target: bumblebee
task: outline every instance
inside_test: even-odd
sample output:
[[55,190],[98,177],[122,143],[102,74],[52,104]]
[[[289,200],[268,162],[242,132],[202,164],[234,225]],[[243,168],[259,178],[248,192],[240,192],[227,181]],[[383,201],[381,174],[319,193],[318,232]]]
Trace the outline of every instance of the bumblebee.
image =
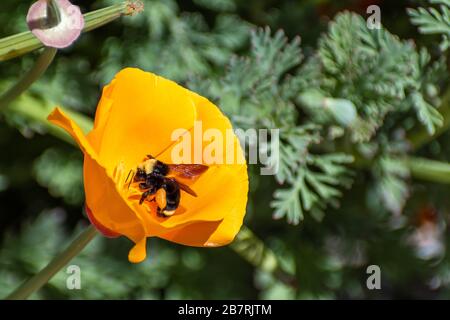
[[181,197],[181,190],[197,198],[197,194],[188,186],[176,179],[177,177],[191,180],[195,180],[208,169],[208,166],[197,164],[166,164],[149,155],[137,167],[131,182],[139,183],[139,189],[143,192],[139,202],[141,204],[145,201],[155,201],[157,204],[157,214],[162,217],[168,217],[173,215],[179,206]]

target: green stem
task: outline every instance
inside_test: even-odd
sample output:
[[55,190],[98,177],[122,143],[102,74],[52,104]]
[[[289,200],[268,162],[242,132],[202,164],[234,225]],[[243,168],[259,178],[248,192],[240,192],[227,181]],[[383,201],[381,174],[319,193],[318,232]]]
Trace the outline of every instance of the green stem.
[[[54,110],[56,104],[38,98],[27,93],[23,93],[20,97],[10,104],[10,105],[5,111],[20,115],[31,124],[36,124],[50,134],[71,144],[77,145],[67,132],[53,125],[47,120],[47,116]],[[61,108],[66,113],[77,123],[85,134],[92,130],[93,123],[91,118],[78,112],[65,108]]]
[[280,281],[289,286],[296,288],[297,282],[294,276],[283,269],[279,262],[277,257],[273,251],[265,246],[264,242],[257,237],[248,227],[244,226],[241,229],[234,242],[229,246],[238,254],[253,266],[266,272],[271,273]]
[[53,60],[57,52],[57,49],[48,47],[46,47],[32,68],[13,86],[3,95],[0,98],[0,110],[4,108],[12,102],[16,98],[29,88],[47,69]]
[[411,175],[416,178],[432,182],[447,184],[450,184],[450,165],[449,163],[415,157],[410,157],[404,160],[405,165],[409,168]]
[[[450,164],[446,162],[439,161],[423,158],[411,156],[406,157],[400,159],[409,170],[412,177],[418,179],[437,183],[450,184]],[[359,156],[356,152],[354,158],[353,166],[358,169],[364,169],[368,168],[372,165],[372,161]]]
[[23,284],[5,299],[10,300],[23,300],[28,298],[32,294],[38,290],[44,285],[60,270],[85,248],[86,246],[98,233],[94,227],[91,225],[86,229],[62,252],[57,256],[43,269],[37,274]]
[[[435,183],[450,184],[450,163],[428,159],[419,157],[410,156],[399,159],[404,165],[409,170],[412,177],[418,179]],[[354,168],[363,169],[369,168],[373,163],[369,160],[359,156],[355,156],[355,160],[353,164]]]

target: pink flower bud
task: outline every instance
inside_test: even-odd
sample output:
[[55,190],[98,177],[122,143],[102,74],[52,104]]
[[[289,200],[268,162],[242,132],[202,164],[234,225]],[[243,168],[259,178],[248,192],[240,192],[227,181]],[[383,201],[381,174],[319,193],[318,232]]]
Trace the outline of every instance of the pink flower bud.
[[53,11],[50,5],[50,0],[37,0],[30,8],[27,17],[27,23],[30,30],[45,46],[57,48],[64,48],[69,46],[79,37],[84,25],[84,19],[79,7],[71,4],[71,2],[67,0],[54,0],[55,8]]

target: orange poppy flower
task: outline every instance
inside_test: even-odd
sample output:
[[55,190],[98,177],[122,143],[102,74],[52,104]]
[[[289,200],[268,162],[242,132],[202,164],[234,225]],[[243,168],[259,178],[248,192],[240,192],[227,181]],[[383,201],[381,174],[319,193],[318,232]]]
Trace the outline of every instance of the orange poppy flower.
[[[248,186],[247,166],[237,137],[232,133],[232,141],[216,148],[216,154],[225,159],[227,154],[232,154],[232,161],[207,163],[202,159],[201,164],[208,166],[208,170],[195,180],[186,179],[182,182],[196,193],[197,197],[181,192],[180,206],[171,217],[162,217],[157,214],[157,203],[150,201],[139,202],[142,191],[137,183],[130,183],[129,176],[147,155],[153,155],[163,162],[170,165],[174,148],[179,148],[181,140],[189,138],[192,146],[200,141],[200,151],[205,151],[214,143],[192,135],[194,124],[201,120],[203,130],[212,129],[224,135],[232,129],[230,122],[213,103],[171,81],[139,69],[127,68],[118,73],[113,81],[105,87],[96,112],[93,130],[85,136],[79,127],[58,107],[48,116],[49,121],[67,131],[78,144],[84,155],[84,179],[87,213],[92,223],[106,236],[126,236],[136,244],[129,252],[129,260],[135,264],[146,259],[146,237],[157,237],[185,245],[211,247],[222,246],[230,243],[241,227],[246,209]],[[177,139],[173,139],[173,131],[185,130]]]

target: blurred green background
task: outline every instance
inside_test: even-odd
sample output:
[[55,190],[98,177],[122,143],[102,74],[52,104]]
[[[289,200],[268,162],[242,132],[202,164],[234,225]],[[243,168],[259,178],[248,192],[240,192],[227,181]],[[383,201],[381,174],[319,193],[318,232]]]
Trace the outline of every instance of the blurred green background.
[[[285,176],[261,177],[256,166],[250,168],[251,188],[246,223],[281,260],[285,269],[295,273],[298,287],[289,286],[246,262],[230,248],[206,249],[184,247],[157,239],[148,240],[148,260],[138,265],[128,264],[127,253],[131,244],[128,240],[96,238],[73,262],[82,270],[82,290],[67,290],[65,269],[32,298],[83,299],[307,299],[422,298],[445,299],[450,297],[450,260],[447,254],[450,188],[446,185],[413,179],[401,166],[388,160],[394,155],[411,153],[402,145],[405,131],[421,125],[413,112],[416,99],[427,100],[431,106],[437,105],[448,80],[444,51],[439,49],[440,37],[420,34],[410,20],[406,8],[428,5],[426,1],[230,0],[145,0],[145,12],[133,17],[125,17],[84,35],[71,47],[61,51],[42,79],[33,85],[28,95],[93,116],[103,86],[124,66],[133,66],[163,75],[199,92],[218,103],[238,127],[289,127],[283,151]],[[6,296],[24,280],[39,271],[89,221],[83,216],[82,155],[78,149],[45,133],[45,127],[12,111],[0,113],[0,297]],[[367,19],[366,9],[371,3],[381,6],[382,24],[397,37],[371,47],[352,33],[361,22],[356,18],[349,22],[343,17],[334,34],[326,35],[330,24],[340,12],[351,11]],[[310,88],[319,88],[325,96],[351,101],[360,115],[362,125],[356,129],[328,118],[303,101],[300,93],[309,93]],[[0,5],[0,38],[27,30],[25,16],[31,1],[1,0]],[[0,63],[0,88],[5,88],[31,66],[38,54],[31,54]],[[421,156],[449,162],[449,134],[444,134],[415,153]],[[372,164],[365,168],[354,169],[348,158],[352,146],[373,151]],[[292,169],[299,175],[307,172],[322,184],[314,191],[298,191],[291,179]],[[261,27],[269,26],[275,39],[277,30],[283,29],[290,42],[297,36],[301,36],[301,50],[282,41],[266,41]],[[367,290],[366,267],[379,264],[382,274],[382,290]],[[409,70],[421,47],[429,49],[428,69]],[[118,2],[119,1],[72,1],[86,12]],[[433,118],[427,113],[421,122],[433,127]],[[301,150],[310,156],[310,163],[301,163]],[[275,189],[295,192],[274,195]],[[282,209],[292,202],[295,209]],[[293,168],[289,168],[289,162],[300,162]],[[342,58],[345,66],[334,62]]]

